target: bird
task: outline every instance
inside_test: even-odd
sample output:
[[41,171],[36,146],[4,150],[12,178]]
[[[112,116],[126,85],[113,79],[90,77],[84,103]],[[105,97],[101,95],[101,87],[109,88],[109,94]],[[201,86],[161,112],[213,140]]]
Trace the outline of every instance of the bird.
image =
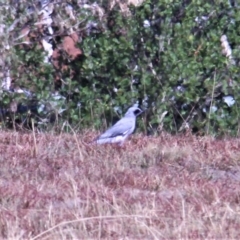
[[111,127],[95,139],[93,142],[97,144],[116,143],[120,145],[122,145],[125,140],[134,132],[136,125],[136,119],[143,111],[135,105],[134,105],[128,109],[123,118],[122,118]]

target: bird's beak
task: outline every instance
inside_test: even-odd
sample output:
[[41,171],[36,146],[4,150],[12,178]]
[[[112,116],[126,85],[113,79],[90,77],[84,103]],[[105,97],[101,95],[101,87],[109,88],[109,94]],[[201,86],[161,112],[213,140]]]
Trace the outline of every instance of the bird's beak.
[[140,112],[136,114],[136,117],[143,113],[143,112],[145,112],[140,109],[138,109],[139,111]]

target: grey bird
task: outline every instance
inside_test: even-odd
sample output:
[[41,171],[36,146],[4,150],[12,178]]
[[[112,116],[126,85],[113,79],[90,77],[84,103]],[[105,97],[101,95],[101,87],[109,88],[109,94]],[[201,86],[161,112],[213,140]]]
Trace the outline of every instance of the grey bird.
[[126,139],[126,138],[134,132],[136,125],[136,117],[142,113],[143,111],[135,105],[131,107],[130,107],[122,119],[121,119],[115,124],[94,140],[94,142],[98,144],[113,143],[117,143],[121,146]]

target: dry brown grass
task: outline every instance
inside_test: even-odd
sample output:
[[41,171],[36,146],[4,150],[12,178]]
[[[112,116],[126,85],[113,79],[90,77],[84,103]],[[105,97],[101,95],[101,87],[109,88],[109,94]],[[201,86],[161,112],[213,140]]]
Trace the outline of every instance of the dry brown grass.
[[240,239],[240,139],[216,140],[210,137],[178,136],[171,136],[165,133],[158,137],[144,137],[137,135],[128,140],[123,148],[108,145],[96,146],[89,146],[84,143],[92,139],[97,133],[87,133],[82,135],[68,134],[63,134],[56,136],[49,134],[27,134],[0,132],[0,192],[1,196],[0,239],[121,239]]

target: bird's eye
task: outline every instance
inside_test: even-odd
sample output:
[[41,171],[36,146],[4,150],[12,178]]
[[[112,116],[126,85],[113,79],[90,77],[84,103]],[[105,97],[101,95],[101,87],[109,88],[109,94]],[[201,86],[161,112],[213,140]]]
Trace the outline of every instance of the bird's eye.
[[134,111],[134,115],[138,116],[142,111],[139,109],[138,109]]

